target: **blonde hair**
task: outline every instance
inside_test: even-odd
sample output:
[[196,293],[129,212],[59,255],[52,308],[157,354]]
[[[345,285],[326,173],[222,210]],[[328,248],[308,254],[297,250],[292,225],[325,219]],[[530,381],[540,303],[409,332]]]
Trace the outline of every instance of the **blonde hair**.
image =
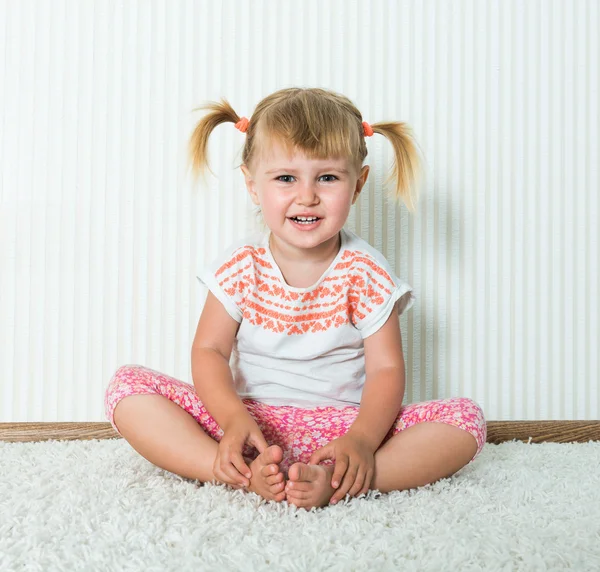
[[[286,88],[278,91],[264,98],[256,107],[248,125],[242,156],[243,163],[250,166],[259,151],[260,144],[276,138],[291,150],[299,149],[308,156],[321,159],[329,157],[347,157],[354,161],[359,170],[367,154],[362,114],[347,97],[328,90],[317,88]],[[392,145],[395,158],[392,169],[384,184],[395,181],[392,198],[403,202],[411,212],[415,212],[418,195],[418,185],[422,177],[421,162],[410,126],[401,122],[383,122],[371,124],[373,131],[386,137]],[[200,119],[190,138],[189,151],[193,174],[197,176],[209,169],[207,156],[208,138],[216,126],[226,122],[237,123],[241,119],[225,98],[219,102],[209,102],[195,109],[206,109],[210,112]]]

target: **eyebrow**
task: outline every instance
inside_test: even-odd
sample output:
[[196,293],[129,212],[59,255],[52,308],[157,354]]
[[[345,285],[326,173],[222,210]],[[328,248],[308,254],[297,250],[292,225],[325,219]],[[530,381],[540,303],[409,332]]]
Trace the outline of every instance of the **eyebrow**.
[[[276,168],[270,170],[264,173],[267,174],[271,174],[282,171],[286,172],[293,173],[297,172],[297,170],[283,167],[280,168]],[[327,167],[320,170],[325,171],[329,171],[333,172],[333,171],[344,174],[349,174],[349,171],[347,169],[334,167]]]

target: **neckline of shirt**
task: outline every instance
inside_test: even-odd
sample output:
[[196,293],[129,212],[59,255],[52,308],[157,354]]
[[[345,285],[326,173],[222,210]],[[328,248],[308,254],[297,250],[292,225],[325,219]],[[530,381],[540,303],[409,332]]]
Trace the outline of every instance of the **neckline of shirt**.
[[349,237],[346,230],[343,228],[340,230],[341,236],[340,248],[336,256],[326,270],[321,275],[314,284],[308,287],[304,288],[293,287],[287,283],[279,266],[273,256],[270,247],[269,240],[271,233],[270,229],[267,229],[263,236],[262,246],[266,249],[266,254],[283,286],[286,290],[294,292],[303,293],[313,290],[319,286],[325,277],[329,274],[332,269],[339,261],[342,256]]

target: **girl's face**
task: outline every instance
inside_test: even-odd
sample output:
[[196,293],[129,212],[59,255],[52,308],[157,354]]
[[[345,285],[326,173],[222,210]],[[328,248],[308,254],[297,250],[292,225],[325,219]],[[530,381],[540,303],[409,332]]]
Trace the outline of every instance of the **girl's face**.
[[[242,166],[247,188],[254,203],[260,206],[265,222],[272,232],[272,238],[280,249],[290,254],[306,255],[308,250],[316,254],[331,247],[333,243],[337,243],[338,235],[348,216],[350,208],[357,199],[367,179],[369,167],[365,166],[358,172],[352,160],[344,158],[316,159],[308,157],[299,149],[290,156],[286,148],[275,141],[269,148],[262,148],[258,157],[252,161],[251,167]],[[310,218],[310,222],[302,222],[295,217]]]

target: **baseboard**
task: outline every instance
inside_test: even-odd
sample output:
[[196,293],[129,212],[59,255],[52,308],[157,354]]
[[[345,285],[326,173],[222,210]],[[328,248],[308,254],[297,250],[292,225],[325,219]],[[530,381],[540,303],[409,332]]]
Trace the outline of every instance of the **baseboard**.
[[[556,442],[560,443],[577,442],[600,441],[600,421],[566,421],[551,420],[547,421],[487,421],[487,442],[495,444],[507,441],[517,440],[536,443],[545,442]],[[33,442],[51,440],[83,440],[121,438],[108,422],[64,422],[60,423],[52,422],[28,422],[24,423],[0,423],[0,441],[13,442]]]

